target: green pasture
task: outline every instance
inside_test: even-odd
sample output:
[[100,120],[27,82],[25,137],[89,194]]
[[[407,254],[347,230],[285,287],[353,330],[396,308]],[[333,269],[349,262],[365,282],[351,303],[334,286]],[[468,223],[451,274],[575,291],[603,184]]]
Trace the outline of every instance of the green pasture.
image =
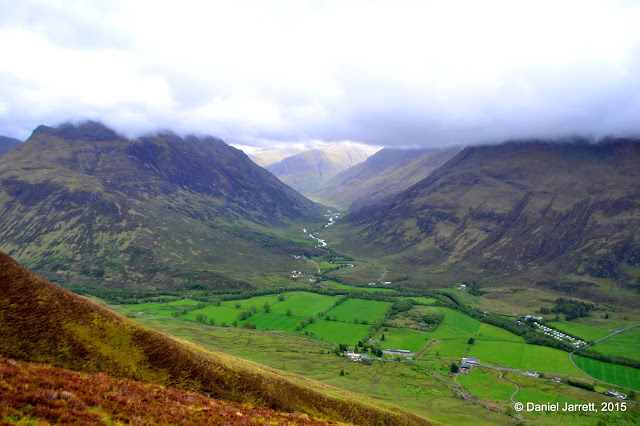
[[462,385],[472,396],[483,400],[497,402],[510,402],[510,396],[516,391],[516,387],[499,378],[499,374],[496,370],[485,368],[480,368],[476,367],[471,370],[468,375],[458,375],[455,380]]
[[236,309],[225,306],[208,305],[205,307],[180,316],[180,318],[189,320],[196,321],[198,315],[206,315],[207,319],[207,324],[210,318],[215,319],[215,325],[221,325],[224,323],[229,325],[236,320],[241,310]]
[[625,331],[593,345],[590,349],[607,355],[618,356],[640,361],[640,327],[636,327]]
[[[274,303],[271,307],[271,312],[279,314],[286,314],[290,308],[292,315],[305,317],[316,316],[331,307],[338,299],[334,296],[329,296],[307,292],[291,292],[284,294],[285,300]],[[259,310],[262,307],[258,306]]]
[[[323,283],[327,283],[332,287],[337,289],[341,289],[349,291],[359,291],[371,293],[380,292],[392,292],[396,290],[390,288],[362,286],[353,286],[347,285],[333,281],[323,281]],[[380,283],[376,285],[381,285]]]
[[466,338],[475,337],[481,322],[461,312],[449,308],[435,307],[430,310],[440,311],[444,310],[445,312],[444,318],[436,330],[429,334],[430,340],[458,338]]
[[427,333],[403,328],[396,328],[388,327],[386,331],[381,330],[373,337],[376,341],[380,339],[380,334],[384,334],[385,340],[380,342],[380,347],[384,349],[401,349],[408,350],[412,352],[419,352],[427,343],[426,339]]
[[239,326],[243,326],[247,322],[254,324],[258,329],[279,330],[293,330],[302,322],[307,318],[296,316],[291,316],[283,314],[269,312],[267,313],[262,311],[253,315],[246,320],[239,323]]
[[458,359],[467,356],[469,345],[466,339],[455,339],[453,340],[443,340],[435,343],[426,350],[423,356],[431,358],[431,357],[435,357],[447,359]]
[[433,305],[434,303],[435,305],[436,299],[432,298],[422,297],[409,297],[409,299],[411,299],[420,304],[429,305]]
[[527,370],[532,370],[538,372],[552,372],[572,375],[577,376],[582,376],[582,373],[571,364],[568,353],[560,350],[548,347],[514,342],[493,342],[476,340],[468,355],[479,359],[481,363],[491,363],[518,369]]
[[161,303],[131,304],[133,305],[120,305],[118,306],[129,311],[138,312],[144,312],[161,314],[166,315],[171,315],[175,310],[174,308],[178,306],[196,306],[199,302],[192,300],[185,299],[171,302]]
[[510,341],[519,342],[523,342],[526,340],[524,338],[499,327],[489,324],[480,322],[476,335],[475,339],[494,340]]
[[609,363],[584,357],[574,354],[573,359],[577,366],[593,377],[604,382],[610,383],[629,388],[640,390],[640,369],[616,364]]
[[573,337],[579,338],[582,340],[591,342],[611,334],[611,331],[601,329],[573,322],[549,322],[549,326]]
[[366,320],[370,323],[381,321],[391,305],[391,302],[386,302],[371,300],[357,299],[349,298],[325,314],[328,315],[332,318],[335,316],[338,321],[354,322],[355,317],[360,321]]
[[365,336],[369,335],[369,325],[348,323],[336,321],[327,321],[322,319],[318,319],[301,330],[304,332],[313,333],[315,337],[319,339],[337,343],[343,343],[351,345],[355,344]]
[[246,299],[222,301],[221,306],[231,307],[235,307],[236,303],[240,303],[240,310],[247,310],[253,305],[259,310],[261,310],[265,303],[272,305],[278,302],[278,295],[266,295],[262,296],[257,296]]

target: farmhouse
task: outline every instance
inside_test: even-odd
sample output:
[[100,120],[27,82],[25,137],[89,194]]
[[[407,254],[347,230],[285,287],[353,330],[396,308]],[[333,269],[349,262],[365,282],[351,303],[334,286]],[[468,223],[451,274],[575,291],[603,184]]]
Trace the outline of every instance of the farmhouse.
[[462,291],[466,290],[466,286],[467,288],[466,284],[460,284],[458,288],[456,289]]
[[539,374],[534,371],[530,371],[532,370],[525,372],[524,375],[531,377],[539,377]]
[[467,363],[471,365],[475,365],[480,364],[479,360],[477,358],[471,357],[464,357],[466,358],[462,358],[462,364]]

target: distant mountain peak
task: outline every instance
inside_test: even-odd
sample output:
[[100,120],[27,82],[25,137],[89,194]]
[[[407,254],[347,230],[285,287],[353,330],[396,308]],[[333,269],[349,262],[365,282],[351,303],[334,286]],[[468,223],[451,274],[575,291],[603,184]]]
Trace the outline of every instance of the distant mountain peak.
[[69,122],[64,123],[54,127],[50,127],[43,125],[38,126],[34,131],[32,135],[45,135],[52,136],[67,140],[76,140],[92,142],[93,141],[107,141],[126,140],[126,138],[120,135],[100,122],[92,121],[86,121],[76,124]]

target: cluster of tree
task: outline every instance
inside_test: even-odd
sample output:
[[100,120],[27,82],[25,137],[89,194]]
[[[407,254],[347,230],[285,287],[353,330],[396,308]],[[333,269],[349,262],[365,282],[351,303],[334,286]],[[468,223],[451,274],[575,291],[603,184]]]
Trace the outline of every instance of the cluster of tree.
[[568,379],[567,378],[566,383],[572,386],[584,389],[591,391],[595,391],[595,387],[591,384],[580,381],[570,380],[572,379]]
[[303,321],[296,327],[295,331],[299,331],[308,325],[314,322],[315,321],[315,317],[311,316],[309,316],[307,320]]
[[557,313],[561,313],[566,315],[566,320],[568,321],[579,317],[583,317],[588,315],[589,311],[595,308],[594,305],[585,303],[580,301],[562,298],[557,298],[552,307],[550,312]]
[[640,361],[635,360],[615,355],[609,355],[593,351],[589,347],[584,349],[579,349],[574,353],[581,356],[590,358],[602,361],[631,367],[640,369]]
[[187,313],[200,309],[204,308],[206,305],[205,303],[199,303],[195,305],[182,305],[172,306],[173,310],[172,315],[176,317],[187,314]]
[[255,305],[251,305],[249,309],[245,311],[240,312],[240,313],[237,317],[237,321],[242,321],[257,313],[257,309]]
[[470,294],[477,296],[481,296],[482,295],[486,293],[480,289],[480,285],[475,281],[473,281],[470,283],[464,281],[461,283],[464,284],[468,287],[466,287],[466,291]]

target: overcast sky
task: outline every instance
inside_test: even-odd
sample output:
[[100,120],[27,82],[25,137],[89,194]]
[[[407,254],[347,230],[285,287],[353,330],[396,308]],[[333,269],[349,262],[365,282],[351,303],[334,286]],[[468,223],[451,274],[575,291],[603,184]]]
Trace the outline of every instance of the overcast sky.
[[68,120],[98,119],[130,137],[158,129],[218,135],[229,143],[269,147],[276,144],[348,140],[384,146],[418,145],[423,146],[499,141],[509,138],[546,137],[569,135],[640,134],[640,1],[513,1],[284,1],[69,1],[0,0],[0,134],[25,139],[38,124],[55,125]]

